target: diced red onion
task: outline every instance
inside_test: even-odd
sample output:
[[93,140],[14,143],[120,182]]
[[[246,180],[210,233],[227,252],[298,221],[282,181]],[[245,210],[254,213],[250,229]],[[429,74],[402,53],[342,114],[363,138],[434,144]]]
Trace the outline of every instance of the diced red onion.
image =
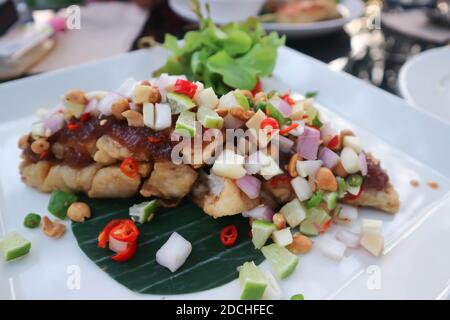
[[257,178],[253,176],[249,175],[245,175],[245,176],[241,178],[236,180],[236,185],[251,199],[255,199],[259,197],[261,189],[261,181]]
[[126,98],[131,98],[132,95],[135,87],[139,82],[137,81],[133,78],[128,78],[122,84],[116,91],[116,93]]
[[60,130],[64,125],[64,118],[63,114],[59,113],[54,113],[48,117],[44,122],[44,132],[47,132],[47,130],[50,130],[50,134],[52,134]]
[[95,97],[93,97],[93,98],[89,100],[85,108],[85,112],[88,113],[92,113],[97,108],[98,104],[98,99]]
[[321,138],[322,140],[326,140],[331,138],[335,136],[337,133],[337,131],[333,129],[330,122],[325,122],[327,123],[324,123],[320,130],[321,134]]
[[360,240],[360,235],[354,233],[349,231],[342,228],[339,228],[339,229],[336,234],[336,239],[340,241],[346,245],[347,246],[353,248],[358,247]]
[[332,169],[337,165],[340,160],[340,156],[328,148],[324,147],[320,149],[319,154],[319,159],[323,161],[324,166],[330,169]]
[[364,152],[361,152],[358,157],[359,157],[360,164],[360,168],[362,176],[366,176],[368,172],[367,161],[366,156]]
[[116,239],[111,236],[109,236],[109,249],[117,253],[120,253],[126,250],[128,246],[128,242],[121,241]]
[[272,221],[272,218],[274,214],[273,210],[270,207],[262,205],[254,208],[250,210],[243,212],[242,211],[242,216],[260,220]]
[[304,131],[302,135],[298,136],[297,143],[297,152],[305,159],[309,160],[313,160],[317,159],[317,155],[320,143],[320,132],[316,129],[308,127],[305,127]]
[[242,127],[244,124],[244,122],[237,118],[236,118],[230,114],[227,114],[224,118],[224,127],[228,129],[236,129]]
[[289,152],[292,148],[294,145],[294,141],[293,141],[288,138],[284,136],[279,135],[279,147],[281,151],[285,152]]
[[292,111],[292,107],[284,100],[278,97],[274,97],[269,100],[270,103],[283,114],[284,117],[288,117],[291,115]]
[[112,93],[109,93],[99,101],[98,105],[98,109],[103,115],[107,115],[107,116],[112,114],[112,106],[115,101],[121,98],[118,94],[114,93],[110,92]]

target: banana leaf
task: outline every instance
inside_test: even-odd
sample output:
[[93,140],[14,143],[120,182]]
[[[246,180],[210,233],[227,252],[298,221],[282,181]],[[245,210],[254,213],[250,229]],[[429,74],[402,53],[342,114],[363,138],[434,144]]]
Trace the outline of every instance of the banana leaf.
[[[140,231],[137,253],[130,261],[119,263],[110,258],[114,253],[108,249],[102,249],[97,246],[97,237],[106,224],[113,219],[122,218],[128,218],[128,208],[134,204],[149,200],[141,198],[112,200],[91,199],[81,196],[79,200],[88,203],[92,211],[92,218],[83,223],[72,223],[72,230],[82,251],[103,271],[107,273],[115,280],[129,289],[140,293],[168,295],[192,293],[209,289],[223,285],[237,278],[238,274],[237,267],[248,261],[253,261],[257,264],[265,260],[259,250],[255,250],[249,236],[250,227],[247,220],[240,215],[215,219],[207,215],[190,200],[186,200],[175,208],[158,209],[153,220],[143,225],[137,224]],[[155,257],[158,250],[175,231],[192,243],[192,252],[183,266],[173,273],[156,262]],[[238,230],[238,240],[234,246],[227,248],[222,245],[219,235],[221,230],[227,225],[235,225]]]

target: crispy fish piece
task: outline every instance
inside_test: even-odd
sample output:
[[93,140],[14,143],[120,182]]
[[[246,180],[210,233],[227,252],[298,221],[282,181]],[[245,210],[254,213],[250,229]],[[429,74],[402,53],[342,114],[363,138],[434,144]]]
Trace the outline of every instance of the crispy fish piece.
[[93,164],[80,169],[58,164],[53,166],[50,170],[43,184],[42,189],[45,192],[50,192],[58,190],[69,192],[82,192],[87,193],[91,188],[93,179],[102,166],[99,164]]
[[99,170],[92,181],[92,186],[87,195],[92,198],[127,198],[137,194],[141,183],[141,178],[139,174],[132,178],[122,173],[119,166],[109,166]]
[[215,218],[226,216],[239,214],[255,207],[260,203],[260,199],[249,199],[236,185],[231,179],[227,178],[218,177],[214,175],[207,176],[206,174],[202,174],[202,176],[198,183],[194,187],[192,194],[193,201],[209,215]]
[[34,164],[26,161],[23,161],[20,166],[20,172],[22,177],[22,181],[26,184],[37,189],[42,192],[47,192],[43,190],[43,185],[52,165],[52,163],[48,161],[41,161]]
[[140,193],[145,197],[155,196],[167,199],[174,199],[183,197],[189,193],[198,177],[198,173],[188,165],[183,164],[177,165],[169,161],[158,161],[154,163],[154,169],[151,174],[149,179],[146,180],[141,188]]
[[344,200],[343,202],[359,206],[364,206],[373,207],[384,211],[391,214],[398,212],[400,205],[399,197],[398,194],[391,184],[388,184],[388,186],[382,190],[372,189],[366,189],[360,197],[355,200]]

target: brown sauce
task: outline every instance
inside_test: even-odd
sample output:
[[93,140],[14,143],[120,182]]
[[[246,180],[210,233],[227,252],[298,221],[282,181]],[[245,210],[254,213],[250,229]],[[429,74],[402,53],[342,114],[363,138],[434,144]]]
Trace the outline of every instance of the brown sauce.
[[[106,134],[113,138],[122,145],[126,147],[135,155],[146,155],[150,159],[157,160],[170,159],[171,151],[176,142],[171,142],[170,137],[172,132],[171,128],[158,132],[146,127],[130,127],[125,120],[120,121],[111,116],[107,117],[92,117],[83,123],[78,120],[71,120],[71,124],[78,125],[77,129],[71,130],[66,126],[48,139],[51,144],[58,142],[63,145],[63,158],[65,163],[73,167],[83,167],[95,162],[91,153],[92,146],[100,137]],[[24,150],[23,154],[28,161],[35,163],[41,160],[50,160],[54,158],[50,151],[46,158],[41,159],[39,155],[33,153],[30,148]],[[151,143],[148,137],[154,137]]]
[[367,174],[364,178],[364,186],[365,188],[381,190],[387,187],[389,180],[389,178],[385,171],[383,170],[378,162],[376,163],[372,160],[369,158],[367,158],[367,162],[368,170]]

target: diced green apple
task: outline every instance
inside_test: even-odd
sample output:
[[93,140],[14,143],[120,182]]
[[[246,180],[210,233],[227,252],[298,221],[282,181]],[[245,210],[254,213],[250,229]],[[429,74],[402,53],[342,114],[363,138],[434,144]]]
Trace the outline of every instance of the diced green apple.
[[254,220],[252,223],[252,230],[251,228],[252,236],[252,241],[256,249],[259,249],[263,247],[272,234],[276,229],[276,227],[274,224],[264,220]]
[[345,136],[343,139],[343,146],[346,147],[352,148],[356,153],[360,153],[362,149],[360,140],[358,137],[354,136]]
[[67,111],[76,118],[80,118],[83,113],[84,113],[85,105],[86,104],[72,102],[67,100],[64,100],[63,103]]
[[219,102],[219,100],[217,96],[212,88],[207,88],[203,90],[200,93],[194,97],[195,99],[196,104],[201,107],[205,107],[211,109],[215,109]]
[[230,150],[226,149],[222,153],[216,160],[211,170],[215,174],[222,177],[226,177],[234,179],[238,179],[243,177],[246,173],[244,166],[245,160],[243,156],[237,154]]
[[363,231],[360,241],[361,246],[375,256],[379,256],[382,252],[384,247],[384,238],[382,234],[378,232],[365,231],[364,233]]
[[283,229],[274,231],[272,234],[272,238],[274,242],[278,245],[282,247],[284,247],[292,243],[293,242],[293,238],[289,227]]
[[24,256],[30,252],[31,246],[31,242],[26,239],[21,235],[14,231],[5,235],[5,236],[0,242],[0,246],[4,256],[5,261],[8,261]]
[[228,109],[237,107],[239,104],[235,96],[235,92],[231,91],[224,95],[219,99],[219,106],[223,108],[227,108]]
[[197,115],[197,119],[202,123],[203,127],[208,128],[220,128],[223,126],[224,120],[223,118],[219,116],[216,112],[208,107],[202,106],[198,108]]
[[261,250],[263,254],[275,270],[280,279],[283,279],[289,276],[296,268],[298,264],[299,260],[297,256],[293,254],[287,249],[285,247],[281,247],[274,243],[267,246],[264,246]]
[[152,103],[144,103],[143,106],[143,117],[144,125],[150,128],[155,129],[155,105]]
[[265,178],[263,179],[269,180],[273,177],[282,174],[283,172],[275,161],[271,156],[265,155],[263,155],[267,158],[262,161],[267,164],[263,165],[260,170],[259,174]]
[[280,209],[280,213],[284,216],[288,224],[293,228],[297,226],[306,218],[306,214],[307,210],[303,204],[297,199],[293,199],[293,200],[287,203]]
[[250,129],[252,129],[256,131],[256,135],[257,134],[260,128],[261,122],[267,117],[263,111],[259,109],[258,110],[246,123],[246,126]]
[[196,133],[195,122],[195,113],[187,110],[181,112],[176,122],[175,129],[175,133],[182,134],[182,135],[187,133],[190,137],[194,137]]
[[183,111],[189,110],[195,107],[195,104],[188,96],[181,94],[170,92],[166,95],[169,106],[170,104],[172,114],[178,114],[182,112]]
[[362,232],[370,232],[381,233],[383,222],[382,220],[372,219],[362,219]]
[[266,275],[252,262],[245,262],[241,267],[239,271],[239,279],[241,290],[241,294],[240,296],[241,300],[259,300],[262,298],[268,284],[267,281]]
[[167,128],[171,127],[172,120],[171,109],[169,105],[170,104],[162,103],[157,103],[155,106],[155,118],[154,129],[159,131]]

